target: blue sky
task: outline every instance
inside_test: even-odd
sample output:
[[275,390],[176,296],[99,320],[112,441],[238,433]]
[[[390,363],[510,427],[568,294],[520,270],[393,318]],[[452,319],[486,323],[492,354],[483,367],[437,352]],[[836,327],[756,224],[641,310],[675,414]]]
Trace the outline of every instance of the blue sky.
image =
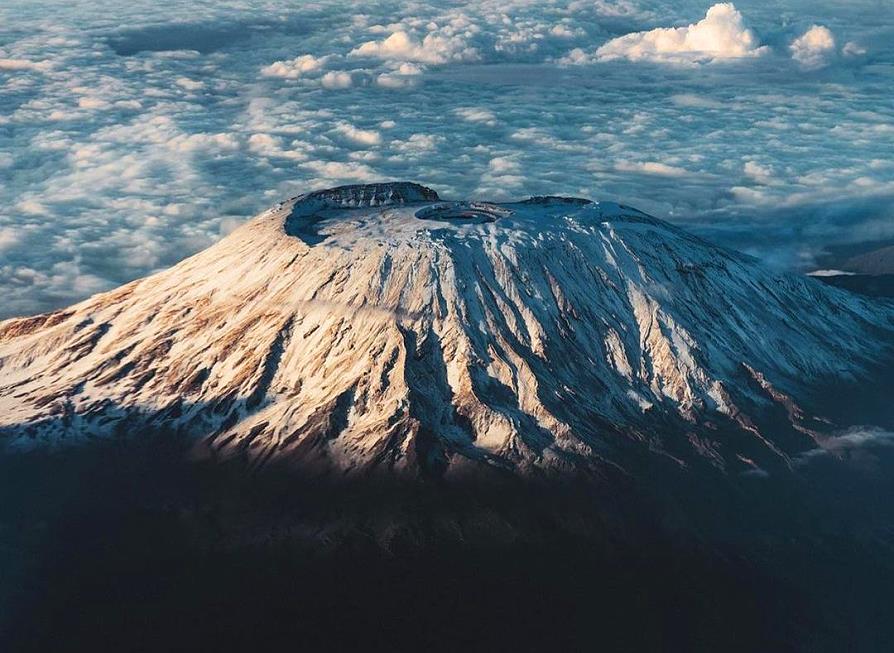
[[712,7],[711,2],[630,0],[458,2],[308,3],[278,1],[184,2],[134,0],[116,4],[71,0],[7,0],[0,8],[0,303],[0,317],[50,310],[169,265],[215,241],[243,220],[276,201],[309,189],[351,182],[405,179],[429,184],[445,196],[504,200],[548,192],[622,201],[759,256],[770,264],[798,270],[811,269],[829,244],[894,240],[894,4],[888,0],[739,2]]

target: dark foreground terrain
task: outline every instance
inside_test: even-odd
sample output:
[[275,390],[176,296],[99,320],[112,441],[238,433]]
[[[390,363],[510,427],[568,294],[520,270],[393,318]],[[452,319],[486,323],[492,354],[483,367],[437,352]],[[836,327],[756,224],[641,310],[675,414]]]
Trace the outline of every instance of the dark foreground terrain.
[[610,490],[593,483],[527,483],[499,478],[480,484],[432,482],[332,484],[275,471],[253,474],[233,463],[190,462],[177,442],[162,439],[141,446],[108,444],[60,452],[6,456],[0,459],[0,647],[4,651],[363,650],[885,651],[894,635],[894,508],[894,459],[884,439],[840,456],[815,455],[790,477],[695,477],[656,467],[647,490],[636,482],[612,483]]

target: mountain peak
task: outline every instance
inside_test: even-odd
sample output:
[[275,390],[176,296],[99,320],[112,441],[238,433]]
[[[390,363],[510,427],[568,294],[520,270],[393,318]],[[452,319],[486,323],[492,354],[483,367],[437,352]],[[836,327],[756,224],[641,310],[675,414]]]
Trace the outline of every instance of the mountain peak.
[[318,209],[325,208],[358,208],[397,205],[439,200],[438,194],[432,189],[413,182],[399,181],[368,184],[347,185],[314,191],[298,196],[294,201],[294,208],[300,210],[306,208]]
[[816,446],[821,434],[808,405],[814,386],[827,378],[858,377],[879,355],[879,333],[892,333],[892,311],[804,278],[768,270],[754,260],[714,246],[632,208],[571,198],[541,197],[513,203],[442,201],[433,190],[407,182],[344,187],[310,193],[273,207],[209,249],[167,270],[51,315],[0,323],[0,443],[31,447],[168,429],[195,439],[204,452],[247,457],[258,465],[277,459],[340,474],[374,469],[442,475],[469,465],[519,471],[596,470],[605,465],[627,465],[632,457],[658,455],[678,465],[710,464],[726,471],[787,467],[798,453]]
[[487,201],[443,201],[434,190],[411,182],[393,182],[365,185],[352,185],[316,191],[294,198],[277,206],[277,213],[286,212],[281,230],[311,246],[327,242],[334,246],[352,246],[365,241],[384,242],[398,240],[411,240],[424,247],[443,240],[447,233],[479,239],[486,234],[498,238],[512,237],[533,242],[548,232],[558,234],[568,229],[571,224],[594,225],[603,222],[637,222],[672,229],[671,225],[629,207],[612,203],[601,203],[575,197],[539,196],[520,201],[498,203]]

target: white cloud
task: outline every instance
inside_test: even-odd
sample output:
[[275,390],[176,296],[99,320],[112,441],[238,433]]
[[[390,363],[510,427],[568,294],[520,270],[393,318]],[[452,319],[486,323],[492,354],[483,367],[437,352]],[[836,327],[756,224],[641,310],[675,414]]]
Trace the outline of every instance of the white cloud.
[[376,85],[384,88],[395,89],[403,88],[414,85],[416,80],[408,79],[402,76],[389,73],[381,73],[376,79]]
[[[307,155],[300,149],[284,149],[281,138],[267,134],[261,133],[257,133],[250,136],[248,140],[248,146],[250,151],[261,156],[268,157],[284,158],[295,160],[303,160],[307,159]],[[293,147],[298,143],[293,142]]]
[[248,141],[249,148],[252,152],[263,155],[273,155],[281,149],[281,140],[268,134],[256,133],[251,136]]
[[303,166],[320,176],[317,181],[324,183],[347,180],[358,182],[371,181],[376,180],[377,176],[373,170],[366,164],[354,161],[343,162],[329,161],[310,161]]
[[380,74],[376,79],[376,84],[381,87],[394,89],[411,87],[416,86],[419,82],[418,78],[425,70],[424,66],[410,62],[402,62],[393,71]]
[[399,65],[397,69],[397,73],[403,75],[408,76],[419,75],[423,73],[425,69],[424,66],[414,63],[408,62],[404,62]]
[[235,150],[239,148],[239,142],[232,134],[226,133],[197,133],[185,135],[187,134],[178,135],[172,138],[167,142],[167,146],[175,151],[184,152],[204,152],[208,153],[221,152],[231,150]]
[[596,61],[595,57],[581,48],[574,48],[558,61],[561,63],[573,65],[583,65],[592,63]]
[[475,195],[492,199],[508,199],[527,181],[516,154],[492,157],[488,162],[487,169],[482,174],[479,187],[475,190]]
[[548,32],[553,36],[559,38],[564,38],[568,39],[582,36],[586,33],[582,29],[569,27],[568,25],[562,24],[555,24]]
[[[602,61],[618,59],[641,60],[675,63],[697,63],[757,56],[767,52],[767,47],[761,47],[755,34],[745,26],[743,16],[732,3],[718,3],[709,9],[704,19],[694,24],[677,28],[659,28],[649,31],[633,33],[609,41],[596,51],[596,58]],[[574,50],[567,59],[567,63],[582,63],[580,53]]]
[[763,190],[741,186],[732,186],[730,190],[731,195],[738,201],[748,204],[762,204],[773,201],[773,197],[769,195]]
[[494,126],[497,124],[496,117],[493,112],[486,108],[472,107],[461,107],[454,109],[454,114],[466,122],[479,123],[485,124],[489,126]]
[[845,44],[842,49],[842,54],[849,57],[861,56],[867,54],[867,49],[855,42],[851,41]]
[[349,56],[374,58],[431,64],[442,64],[454,61],[470,61],[478,59],[480,55],[476,49],[469,46],[462,36],[433,33],[427,34],[421,42],[415,39],[403,30],[398,30],[382,41],[369,41],[350,51]]
[[358,128],[346,122],[340,122],[332,131],[354,144],[369,147],[381,144],[381,136],[379,132],[374,130],[366,130]]
[[39,215],[48,213],[45,205],[35,200],[25,199],[18,203],[16,207],[20,212],[31,215]]
[[11,247],[19,242],[20,238],[18,231],[10,227],[2,227],[0,230],[0,251]]
[[44,71],[49,68],[49,63],[44,61],[40,62],[36,62],[25,59],[0,58],[0,71],[27,71],[31,70]]
[[834,54],[836,44],[834,36],[830,30],[824,26],[814,25],[791,43],[790,48],[793,58],[803,66],[809,68],[816,68],[825,64],[829,56]]
[[415,133],[410,136],[406,141],[397,141],[392,144],[393,149],[405,155],[417,155],[433,151],[437,146],[446,140],[443,136]]
[[114,103],[114,107],[121,109],[130,110],[139,110],[143,108],[142,103],[136,100],[120,100],[115,102]]
[[660,176],[675,177],[681,177],[690,174],[686,169],[659,162],[651,161],[642,162],[620,161],[615,164],[615,169],[622,172],[633,172]]
[[774,172],[772,167],[762,165],[752,160],[749,160],[744,164],[743,171],[746,176],[761,184],[768,184],[772,182],[774,178]]
[[91,110],[94,109],[103,109],[108,106],[108,102],[100,98],[89,96],[78,98],[78,104],[79,108]]
[[875,426],[858,426],[849,429],[840,434],[821,441],[819,447],[807,451],[796,457],[795,462],[799,464],[805,464],[816,458],[830,455],[835,456],[863,448],[880,447],[889,447],[894,446],[894,433]]
[[519,163],[515,160],[509,157],[495,157],[489,161],[488,168],[490,173],[496,176],[503,176],[507,174],[514,174],[520,171]]
[[343,89],[351,87],[353,84],[353,78],[350,73],[343,71],[331,71],[324,74],[320,80],[320,83],[323,88],[330,89]]
[[204,83],[200,81],[195,80],[185,77],[181,77],[177,79],[176,78],[175,83],[182,88],[189,91],[195,91],[204,88]]
[[670,99],[676,105],[682,107],[713,109],[728,109],[729,105],[706,96],[693,94],[684,93],[672,95]]
[[643,14],[643,11],[639,5],[631,0],[594,0],[593,5],[599,15],[610,17],[631,17]]
[[307,53],[291,60],[277,61],[261,69],[262,76],[289,79],[296,79],[308,73],[320,70],[324,65],[326,61],[327,57],[316,57]]

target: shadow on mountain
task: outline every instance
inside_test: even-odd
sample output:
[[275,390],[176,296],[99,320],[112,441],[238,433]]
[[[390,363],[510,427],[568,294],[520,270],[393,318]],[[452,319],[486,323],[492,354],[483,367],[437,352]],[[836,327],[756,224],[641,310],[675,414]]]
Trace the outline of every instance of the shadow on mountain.
[[196,460],[185,438],[158,430],[139,438],[92,443],[53,452],[7,453],[0,457],[0,633],[3,651],[75,651],[118,650],[240,650],[289,646],[303,650],[553,650],[593,648],[634,651],[867,651],[882,650],[894,630],[887,610],[894,599],[894,507],[894,451],[884,439],[866,443],[845,458],[819,454],[804,462],[795,475],[765,478],[681,472],[658,462],[643,473],[649,485],[629,479],[519,481],[516,477],[342,481],[270,465],[259,473],[240,461]]

